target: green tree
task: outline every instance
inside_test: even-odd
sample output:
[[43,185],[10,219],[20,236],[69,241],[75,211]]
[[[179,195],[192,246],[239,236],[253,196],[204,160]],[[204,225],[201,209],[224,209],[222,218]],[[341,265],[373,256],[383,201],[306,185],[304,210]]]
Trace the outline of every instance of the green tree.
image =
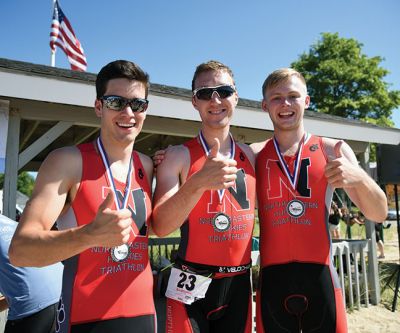
[[[29,196],[31,195],[33,190],[35,179],[27,172],[22,172],[18,175],[17,184],[17,190],[26,195]],[[0,189],[3,189],[4,185],[4,174],[0,174]]]
[[400,91],[389,90],[390,85],[382,79],[390,72],[379,65],[384,59],[378,56],[368,57],[362,53],[362,44],[353,39],[340,38],[337,33],[322,33],[322,39],[311,47],[308,53],[304,53],[300,56],[298,61],[292,63],[291,66],[302,73],[307,81],[308,91],[311,98],[310,110],[326,113],[343,117],[362,120],[385,126],[393,126],[394,122],[390,119],[393,110],[400,106]]

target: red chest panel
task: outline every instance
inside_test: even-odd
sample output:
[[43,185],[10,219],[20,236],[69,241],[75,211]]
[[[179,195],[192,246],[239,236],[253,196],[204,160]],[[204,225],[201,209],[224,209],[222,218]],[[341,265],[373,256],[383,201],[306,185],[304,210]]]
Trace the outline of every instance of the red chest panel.
[[[326,158],[323,150],[321,138],[312,136],[305,140],[300,159],[298,161],[298,176],[295,182],[291,182],[285,173],[273,144],[273,140],[269,140],[258,156],[256,165],[257,180],[258,211],[260,222],[260,250],[262,266],[285,263],[294,261],[322,263],[329,264],[330,239],[327,225],[328,209],[333,193],[332,189],[327,183],[324,173]],[[293,168],[289,171],[293,174]]]
[[[127,208],[132,212],[132,227],[130,251],[127,259],[122,262],[116,262],[112,260],[109,248],[97,247],[89,249],[80,254],[72,287],[71,323],[75,323],[121,317],[130,317],[145,314],[154,313],[152,298],[152,276],[148,256],[148,234],[147,229],[151,213],[151,192],[143,166],[138,155],[135,151],[133,155],[134,170]],[[95,217],[98,208],[110,190],[110,186],[105,175],[105,168],[100,156],[94,148],[93,144],[85,144],[77,147],[81,150],[83,167],[81,183],[72,205],[77,225],[83,225],[91,222]],[[125,185],[114,180],[119,196],[123,193]]]
[[[235,143],[235,154],[234,158],[237,162],[238,173],[235,186],[225,190],[220,201],[218,191],[205,191],[203,195],[194,208],[182,228],[182,239],[180,247],[180,256],[187,261],[203,264],[218,266],[236,266],[246,264],[250,262],[251,241],[254,222],[255,184],[255,174],[254,169],[244,152]],[[204,151],[197,138],[185,143],[190,153],[191,165],[188,174],[188,178],[202,167],[206,158]],[[223,230],[216,228],[213,220],[219,211],[230,217],[230,226]]]

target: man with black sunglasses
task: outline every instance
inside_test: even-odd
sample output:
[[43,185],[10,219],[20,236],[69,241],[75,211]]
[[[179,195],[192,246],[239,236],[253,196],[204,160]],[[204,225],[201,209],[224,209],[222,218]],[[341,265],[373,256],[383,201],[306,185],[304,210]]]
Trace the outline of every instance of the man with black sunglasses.
[[230,123],[238,98],[232,72],[228,67],[217,61],[210,61],[197,66],[192,82],[192,104],[199,113],[201,120],[201,127],[198,136],[182,145],[168,148],[163,163],[158,166],[153,215],[153,231],[162,238],[180,227],[181,233],[181,241],[176,259],[172,268],[167,291],[167,331],[180,333],[191,332],[231,332],[236,333],[251,332],[252,321],[250,276],[251,258],[251,244],[254,221],[255,186],[254,156],[249,147],[235,142],[230,132]]
[[340,140],[314,136],[304,130],[304,113],[310,103],[305,80],[302,74],[290,68],[284,68],[275,71],[268,76],[262,87],[263,100],[262,105],[263,110],[268,113],[274,127],[274,137],[264,142],[252,145],[254,152],[258,153],[256,165],[257,173],[257,192],[260,226],[260,279],[257,294],[257,332],[331,332],[342,333],[347,332],[346,312],[340,282],[332,262],[330,233],[328,224],[331,199],[335,188],[343,188],[350,198],[371,221],[384,221],[387,211],[387,203],[385,195],[376,183],[359,166],[355,155],[349,145]]
[[[109,63],[100,70],[96,80],[95,112],[101,123],[100,135],[95,141],[74,147],[65,147],[50,153],[40,168],[32,196],[25,209],[10,248],[10,260],[16,266],[44,266],[64,260],[63,290],[58,311],[58,332],[152,333],[156,331],[156,319],[152,291],[153,279],[148,257],[148,228],[151,212],[151,183],[153,166],[150,158],[133,150],[135,141],[141,130],[146,117],[149,77],[140,67],[129,61],[120,60]],[[58,231],[49,230],[57,219]]]

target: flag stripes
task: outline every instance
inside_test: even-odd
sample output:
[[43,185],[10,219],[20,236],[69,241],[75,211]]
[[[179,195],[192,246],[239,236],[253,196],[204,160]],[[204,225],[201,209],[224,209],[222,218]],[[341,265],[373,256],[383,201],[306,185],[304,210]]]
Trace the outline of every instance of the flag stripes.
[[53,16],[50,35],[50,45],[52,52],[55,52],[57,46],[62,49],[67,56],[72,70],[81,71],[86,71],[87,65],[86,58],[82,47],[74,32],[72,27],[69,21],[61,9],[57,1],[55,1],[54,6]]

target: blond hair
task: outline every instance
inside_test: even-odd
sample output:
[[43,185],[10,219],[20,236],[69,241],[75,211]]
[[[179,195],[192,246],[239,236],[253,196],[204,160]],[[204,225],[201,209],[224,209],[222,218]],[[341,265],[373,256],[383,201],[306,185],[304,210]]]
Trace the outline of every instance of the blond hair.
[[304,76],[299,72],[291,68],[283,68],[276,70],[269,75],[264,82],[262,86],[262,94],[264,99],[268,90],[275,87],[281,83],[288,81],[291,76],[295,76],[301,80],[304,84],[306,87],[306,82]]
[[199,75],[205,72],[212,71],[226,71],[231,77],[234,83],[234,76],[232,71],[229,67],[225,65],[220,62],[214,60],[210,60],[210,61],[198,65],[195,71],[192,81],[192,91],[196,90],[195,89],[195,82]]

